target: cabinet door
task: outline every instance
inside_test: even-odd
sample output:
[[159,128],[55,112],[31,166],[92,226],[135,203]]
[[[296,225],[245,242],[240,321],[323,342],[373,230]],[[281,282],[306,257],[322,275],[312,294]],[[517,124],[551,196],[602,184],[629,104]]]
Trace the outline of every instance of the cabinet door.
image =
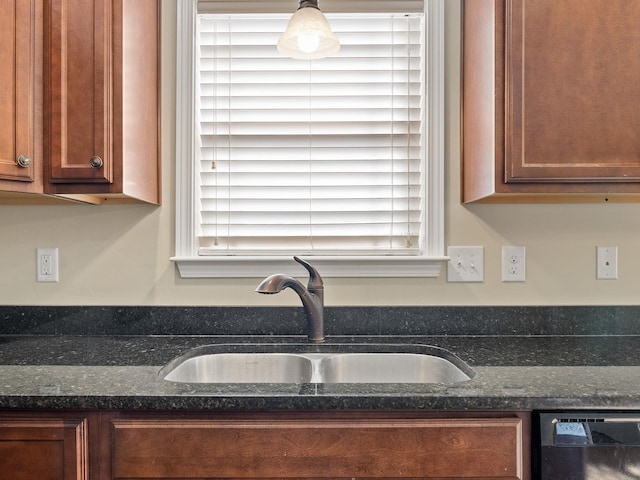
[[139,479],[288,478],[465,478],[524,479],[522,420],[518,418],[466,419],[372,419],[364,420],[309,418],[305,420],[260,420],[114,419],[111,424],[111,479]]
[[[40,0],[0,0],[0,80],[0,181],[1,189],[29,192],[41,191],[42,185],[41,179],[36,176],[38,170],[35,165],[41,165],[41,88],[42,32],[42,12]],[[13,188],[9,182],[16,182]]]
[[640,182],[640,37],[637,32],[640,15],[640,2],[623,0],[507,0],[506,33],[506,182]]
[[462,201],[491,203],[550,202],[640,202],[640,108],[640,38],[637,34],[637,19],[640,14],[640,3],[623,0],[464,0],[463,38]]
[[0,423],[0,480],[88,480],[86,454],[87,448],[85,420],[25,419],[13,419],[1,418]]
[[112,105],[111,101],[112,49],[112,13],[110,0],[48,0],[45,23],[47,27],[45,101],[47,111],[46,142],[49,158],[47,181],[51,183],[111,183],[113,174],[112,157]]

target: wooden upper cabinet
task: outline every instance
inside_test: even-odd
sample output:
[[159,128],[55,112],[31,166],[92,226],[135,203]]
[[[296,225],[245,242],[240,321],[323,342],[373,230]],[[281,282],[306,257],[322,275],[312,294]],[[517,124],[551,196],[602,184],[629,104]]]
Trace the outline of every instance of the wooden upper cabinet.
[[42,71],[41,67],[42,37],[42,2],[37,0],[0,0],[0,66],[0,116],[1,120],[0,135],[0,190],[34,193],[42,191],[42,151],[41,146],[42,124]]
[[159,0],[0,0],[0,172],[0,203],[58,203],[70,200],[92,203],[160,203],[159,95],[160,5]]
[[640,3],[626,0],[466,0],[464,4],[463,35],[463,202],[576,201],[640,201],[640,52],[640,36],[637,32],[637,20],[640,16]]
[[45,146],[49,156],[45,176],[45,193],[62,195],[84,199],[86,195],[94,196],[98,202],[136,200],[159,204],[159,1],[152,0],[47,0],[45,11]]

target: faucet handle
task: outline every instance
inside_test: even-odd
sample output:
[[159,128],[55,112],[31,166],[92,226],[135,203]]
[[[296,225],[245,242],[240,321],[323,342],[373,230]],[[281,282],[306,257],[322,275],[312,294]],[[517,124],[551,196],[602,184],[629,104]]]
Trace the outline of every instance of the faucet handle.
[[311,265],[297,256],[293,256],[294,260],[306,268],[309,273],[308,290],[316,289],[323,289],[323,282],[322,278],[317,270]]

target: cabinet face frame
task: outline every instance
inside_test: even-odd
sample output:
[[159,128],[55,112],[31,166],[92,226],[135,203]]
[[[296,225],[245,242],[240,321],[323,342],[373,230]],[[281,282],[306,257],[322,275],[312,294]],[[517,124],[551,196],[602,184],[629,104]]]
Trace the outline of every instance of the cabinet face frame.
[[[0,18],[0,63],[3,67],[0,71],[0,114],[2,118],[2,131],[0,131],[0,184],[4,190],[37,193],[42,191],[42,17],[42,0],[4,0],[2,18]],[[31,162],[29,166],[20,166],[17,161],[20,155],[29,157]]]

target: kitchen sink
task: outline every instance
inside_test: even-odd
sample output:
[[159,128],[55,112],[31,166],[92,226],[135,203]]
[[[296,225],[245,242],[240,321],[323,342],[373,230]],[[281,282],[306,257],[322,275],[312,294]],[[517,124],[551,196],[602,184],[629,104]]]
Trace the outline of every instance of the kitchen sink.
[[160,376],[168,381],[184,383],[214,383],[218,384],[255,383],[283,383],[296,384],[315,383],[334,384],[357,383],[433,383],[448,384],[466,381],[474,376],[469,366],[453,354],[441,348],[417,345],[327,344],[320,345],[298,344],[241,344],[232,346],[215,345],[197,348],[172,361],[160,371]]

